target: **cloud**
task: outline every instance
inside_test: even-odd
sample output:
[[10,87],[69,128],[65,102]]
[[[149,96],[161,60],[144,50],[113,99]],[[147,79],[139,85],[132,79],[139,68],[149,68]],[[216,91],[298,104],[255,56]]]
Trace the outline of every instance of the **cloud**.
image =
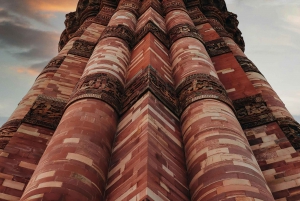
[[41,58],[39,59],[48,58],[54,55],[57,51],[57,45],[59,38],[59,34],[54,32],[48,32],[39,30],[26,26],[15,24],[10,21],[2,21],[0,24],[0,45],[8,49],[5,49],[15,56],[20,57],[32,59],[35,58]]
[[50,0],[52,1],[44,0],[25,0],[29,6],[35,9],[42,11],[58,12],[62,12],[66,13],[67,12],[74,11],[77,4],[78,0]]
[[0,4],[3,9],[8,10],[12,13],[27,18],[43,23],[49,23],[48,19],[52,17],[54,17],[53,12],[61,12],[65,13],[68,12],[73,11],[77,8],[76,7],[77,0],[50,0],[52,1],[46,0],[22,0],[22,2],[19,1],[21,0],[0,0]]

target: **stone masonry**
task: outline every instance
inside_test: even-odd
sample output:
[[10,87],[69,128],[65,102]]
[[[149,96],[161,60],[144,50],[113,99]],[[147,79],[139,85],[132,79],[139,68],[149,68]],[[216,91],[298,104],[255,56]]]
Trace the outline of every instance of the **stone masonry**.
[[32,87],[21,101],[7,122],[0,129],[0,201],[105,201],[139,201],[295,201],[300,199],[300,125],[285,108],[284,104],[254,63],[244,53],[245,45],[236,15],[227,11],[225,0],[79,0],[76,11],[66,15],[65,27],[59,42],[59,52],[40,73]]

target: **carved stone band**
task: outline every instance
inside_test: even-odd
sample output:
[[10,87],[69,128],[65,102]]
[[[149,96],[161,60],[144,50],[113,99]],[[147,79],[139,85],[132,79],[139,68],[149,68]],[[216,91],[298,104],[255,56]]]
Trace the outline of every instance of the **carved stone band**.
[[35,125],[44,127],[49,128],[55,130],[58,125],[62,116],[64,108],[66,104],[66,101],[60,99],[42,95],[39,95],[29,111],[26,115],[23,120],[23,122]]
[[110,74],[104,73],[95,73],[97,74],[89,75],[84,77],[80,80],[75,88],[74,92],[71,96],[67,106],[76,101],[81,99],[90,98],[98,99],[103,101],[110,105],[119,113],[120,113],[122,105],[121,103],[122,101],[122,96],[124,92],[124,87],[120,81],[114,76]]
[[21,124],[22,120],[20,119],[17,119],[6,122],[0,129],[0,150],[6,149],[5,148],[7,144],[8,144],[10,140],[14,135],[14,134],[18,129]]
[[147,35],[147,33],[151,32],[153,35],[157,37],[160,41],[161,42],[168,48],[170,44],[169,41],[168,37],[156,24],[151,21],[148,21],[146,25],[140,30],[139,31],[136,35],[136,42],[138,42]]
[[300,149],[300,124],[293,119],[289,117],[284,117],[286,118],[278,118],[277,121],[280,127],[288,139],[295,149]]
[[39,76],[45,73],[50,72],[56,72],[63,62],[66,57],[67,56],[59,56],[54,58],[53,58],[43,70],[40,74]]
[[185,7],[185,3],[184,5],[183,1],[179,0],[170,0],[166,1],[163,1],[163,5],[164,13],[166,14],[174,10],[181,10],[185,12],[187,12]]
[[131,82],[127,84],[123,100],[123,108],[122,113],[126,112],[142,95],[148,91],[150,91],[167,107],[176,115],[178,115],[178,111],[176,94],[173,86],[169,84],[159,75],[155,69],[149,66],[145,69],[140,71],[137,75]]
[[208,23],[208,19],[206,17],[198,8],[197,6],[196,9],[192,10],[194,9],[190,9],[188,10],[190,18],[192,19],[196,27],[197,26],[203,24]]
[[74,42],[73,47],[69,50],[68,54],[71,54],[83,57],[90,58],[92,54],[96,44],[94,43],[79,39]]
[[204,74],[198,73],[200,74],[196,74],[186,77],[184,81],[180,84],[176,90],[177,96],[179,98],[179,102],[181,111],[182,111],[190,104],[199,100],[206,99],[216,99],[221,101],[225,103],[231,107],[233,110],[233,106],[231,101],[228,97],[225,89],[221,83],[218,79],[210,75]]
[[172,45],[175,41],[176,41],[181,38],[188,37],[196,38],[197,39],[204,44],[204,43],[201,36],[198,33],[196,27],[189,24],[180,24],[175,26],[169,31],[170,41]]
[[116,11],[121,10],[126,10],[132,13],[138,18],[139,16],[139,1],[133,1],[135,0],[127,1],[129,0],[124,0],[120,2]]
[[244,71],[245,72],[256,72],[260,74],[262,74],[254,64],[253,62],[246,57],[240,56],[235,56],[236,59]]
[[135,43],[135,36],[133,31],[128,27],[124,25],[119,25],[117,26],[110,26],[106,27],[102,34],[100,38],[100,40],[104,38],[111,37],[115,37],[119,38],[123,40],[127,43],[130,48],[133,48]]
[[268,107],[261,94],[256,95],[232,101],[235,108],[237,117],[243,129],[251,128],[272,122],[276,120],[271,111]]
[[206,49],[208,53],[210,56],[211,57],[217,56],[223,54],[230,52],[232,51],[230,49],[222,38],[220,38],[212,41],[210,41],[205,43]]

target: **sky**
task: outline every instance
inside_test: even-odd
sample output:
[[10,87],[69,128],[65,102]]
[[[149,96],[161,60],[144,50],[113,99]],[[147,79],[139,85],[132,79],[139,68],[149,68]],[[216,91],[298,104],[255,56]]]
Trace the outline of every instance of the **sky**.
[[[29,90],[38,74],[57,53],[57,46],[60,35],[64,28],[64,24],[65,14],[75,10],[78,0],[22,0],[22,4],[19,0],[0,0],[0,126],[4,123],[16,107],[18,103]],[[246,54],[256,65],[264,75],[286,105],[288,109],[299,122],[300,120],[300,84],[298,80],[300,79],[300,69],[297,64],[300,64],[300,58],[299,54],[300,50],[300,0],[226,0],[228,10],[237,14],[240,22],[239,28],[242,32],[246,45]]]

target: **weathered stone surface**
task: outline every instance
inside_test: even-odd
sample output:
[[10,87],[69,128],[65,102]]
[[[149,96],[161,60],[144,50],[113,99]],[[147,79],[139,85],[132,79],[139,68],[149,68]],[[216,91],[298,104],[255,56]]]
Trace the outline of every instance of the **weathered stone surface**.
[[271,111],[268,107],[261,94],[258,94],[258,95],[246,97],[247,98],[238,99],[233,101],[233,104],[235,108],[238,120],[244,129],[255,127],[261,125],[270,123],[276,120]]
[[66,101],[59,99],[42,95],[39,95],[34,103],[32,107],[25,117],[24,116],[23,122],[35,125],[37,125],[52,129],[56,129],[57,125],[58,125],[63,113],[64,109],[66,105]]

